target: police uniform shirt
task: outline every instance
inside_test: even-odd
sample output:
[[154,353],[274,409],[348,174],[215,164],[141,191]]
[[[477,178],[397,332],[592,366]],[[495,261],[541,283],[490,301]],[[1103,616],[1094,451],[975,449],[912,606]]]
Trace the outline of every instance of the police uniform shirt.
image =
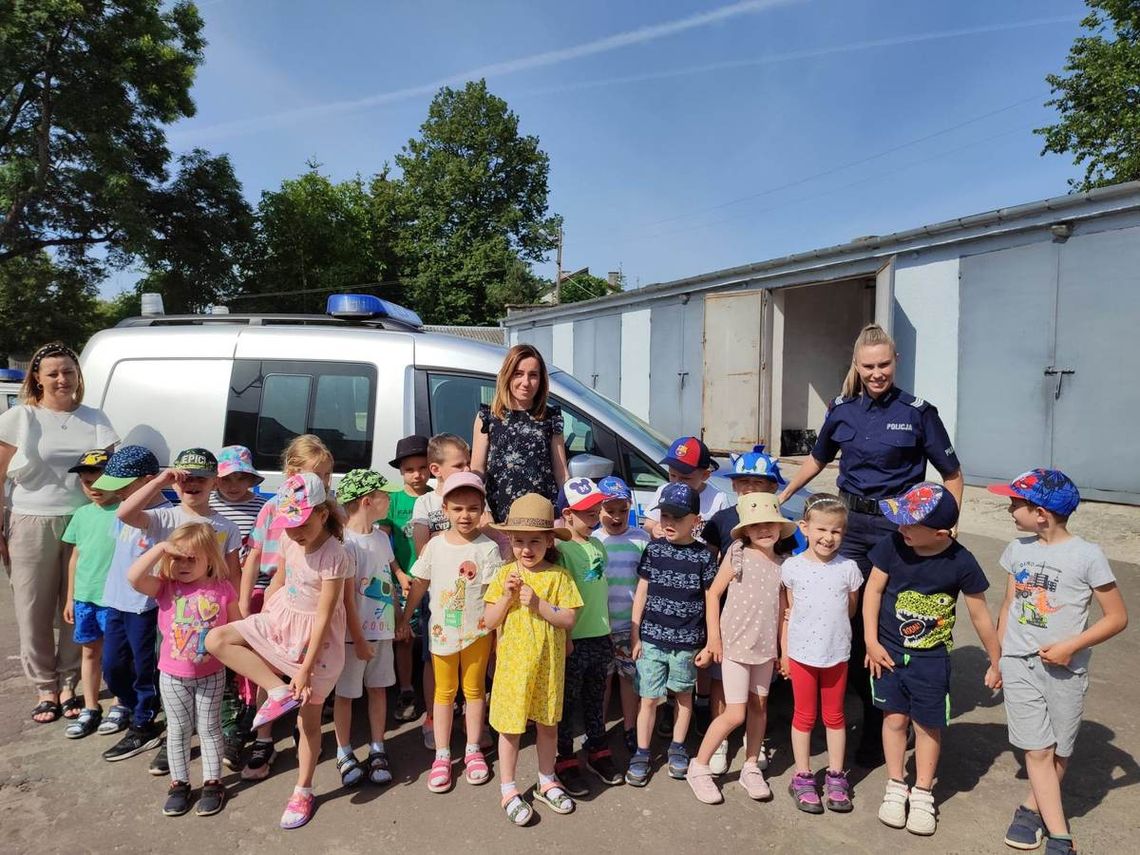
[[959,470],[960,464],[935,406],[893,386],[877,399],[863,394],[856,397],[838,397],[832,403],[811,453],[821,464],[829,463],[842,451],[837,485],[843,491],[865,498],[877,499],[895,496],[924,479],[928,460],[945,477]]

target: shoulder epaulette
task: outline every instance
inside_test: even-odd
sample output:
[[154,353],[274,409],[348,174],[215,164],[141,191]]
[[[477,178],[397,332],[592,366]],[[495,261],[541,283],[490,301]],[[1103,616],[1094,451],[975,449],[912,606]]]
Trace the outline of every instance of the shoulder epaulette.
[[900,400],[904,403],[909,405],[921,411],[930,406],[923,398],[917,397],[903,391],[900,395]]
[[829,405],[829,409],[833,408],[841,404],[849,402],[855,400],[855,397],[846,397],[842,395],[838,395]]

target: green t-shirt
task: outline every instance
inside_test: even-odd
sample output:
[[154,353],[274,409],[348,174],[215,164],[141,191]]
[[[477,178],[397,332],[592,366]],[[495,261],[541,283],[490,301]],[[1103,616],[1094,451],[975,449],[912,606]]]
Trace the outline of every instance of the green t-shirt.
[[393,552],[399,567],[409,575],[416,557],[411,520],[416,497],[410,495],[402,489],[390,495],[390,505],[387,517],[382,521],[389,526],[392,533]]
[[571,635],[572,640],[608,636],[610,632],[608,601],[608,583],[605,575],[606,553],[601,543],[591,536],[586,542],[560,541],[557,545],[562,564],[571,573],[583,602]]
[[79,556],[76,568],[74,600],[103,606],[103,594],[107,576],[115,549],[115,538],[113,530],[118,503],[102,507],[93,502],[79,508],[73,515],[62,537],[62,542],[75,545]]

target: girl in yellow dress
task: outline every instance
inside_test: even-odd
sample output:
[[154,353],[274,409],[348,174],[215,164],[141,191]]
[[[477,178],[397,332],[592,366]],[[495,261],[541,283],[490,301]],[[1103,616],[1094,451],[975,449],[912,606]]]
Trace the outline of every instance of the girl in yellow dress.
[[484,618],[487,629],[500,628],[489,723],[499,732],[502,804],[510,821],[519,826],[528,824],[533,812],[516,787],[515,778],[520,741],[528,720],[536,724],[539,780],[531,796],[562,815],[574,810],[574,802],[561,787],[555,775],[557,725],[562,715],[566,643],[583,602],[569,572],[549,559],[556,537],[563,533],[554,529],[554,510],[550,500],[532,493],[513,501],[505,523],[494,526],[509,537],[515,561],[503,565],[491,581],[484,598],[487,604]]

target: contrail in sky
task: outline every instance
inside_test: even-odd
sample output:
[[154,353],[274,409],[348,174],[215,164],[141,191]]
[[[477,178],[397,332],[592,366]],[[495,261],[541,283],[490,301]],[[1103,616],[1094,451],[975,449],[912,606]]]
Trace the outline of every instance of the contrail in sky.
[[178,143],[184,144],[254,132],[265,129],[331,115],[348,113],[434,93],[442,86],[460,84],[473,79],[498,77],[553,65],[652,41],[780,6],[792,4],[802,0],[746,0],[680,19],[647,26],[569,47],[487,65],[414,86],[355,99],[326,102],[251,118],[172,132],[171,137]]

